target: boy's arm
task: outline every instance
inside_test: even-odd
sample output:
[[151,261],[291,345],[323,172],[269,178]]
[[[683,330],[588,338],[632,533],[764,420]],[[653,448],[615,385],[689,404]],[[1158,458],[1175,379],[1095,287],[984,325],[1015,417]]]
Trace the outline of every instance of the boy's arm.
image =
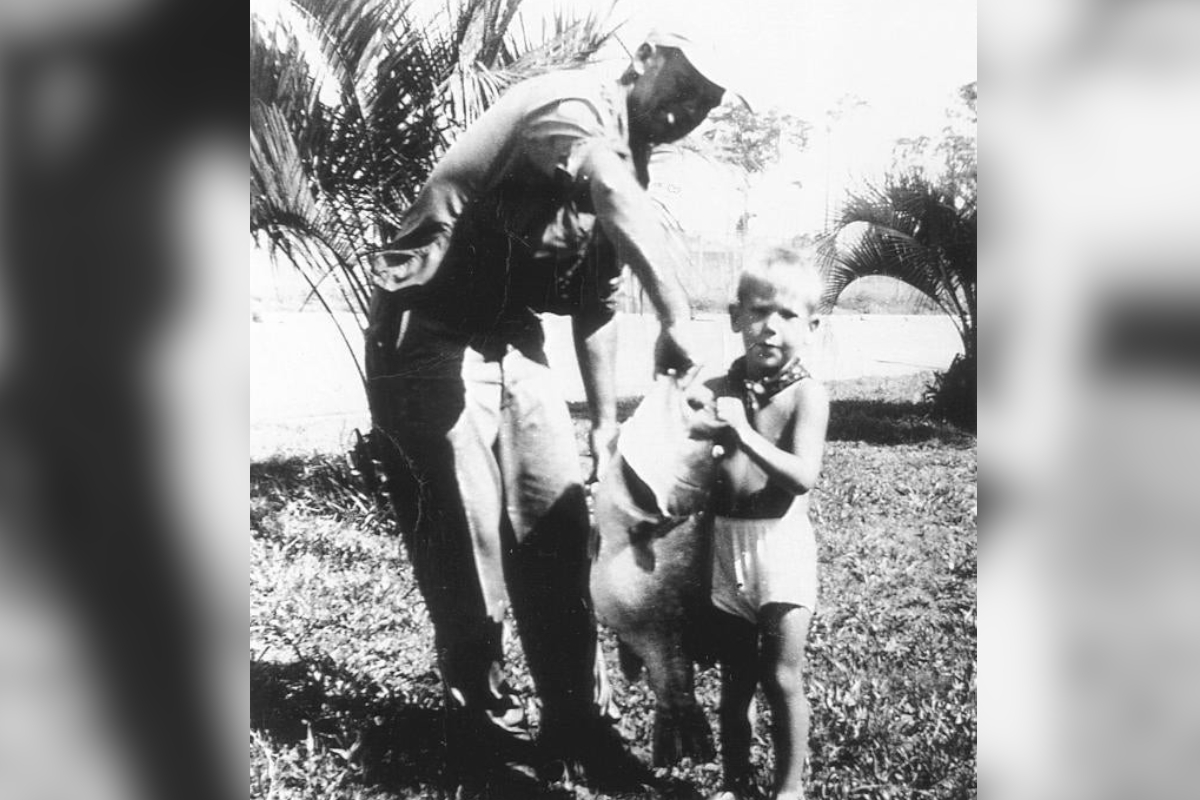
[[719,398],[717,402],[717,414],[735,433],[740,447],[767,475],[774,483],[797,495],[807,493],[816,485],[820,473],[829,414],[829,399],[825,388],[816,381],[809,381],[797,389],[794,413],[796,421],[790,446],[791,452],[780,448],[752,428],[739,398]]

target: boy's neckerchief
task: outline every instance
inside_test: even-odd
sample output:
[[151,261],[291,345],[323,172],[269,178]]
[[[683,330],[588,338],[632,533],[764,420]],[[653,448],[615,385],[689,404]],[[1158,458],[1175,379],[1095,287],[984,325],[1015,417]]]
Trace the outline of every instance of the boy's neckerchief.
[[748,417],[752,419],[765,402],[769,401],[772,397],[798,381],[811,376],[798,357],[794,357],[773,375],[756,380],[750,379],[747,374],[745,357],[738,359],[731,365],[728,376],[731,384],[741,390],[741,395]]

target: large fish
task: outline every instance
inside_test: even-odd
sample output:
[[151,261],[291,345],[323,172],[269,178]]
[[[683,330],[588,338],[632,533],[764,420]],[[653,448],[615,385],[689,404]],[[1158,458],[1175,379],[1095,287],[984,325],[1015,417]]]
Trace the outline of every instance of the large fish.
[[690,406],[682,382],[663,376],[620,432],[617,454],[597,486],[595,496],[596,539],[589,583],[598,621],[614,630],[620,642],[621,667],[627,678],[634,679],[643,664],[657,700],[652,749],[655,766],[667,766],[684,757],[710,761],[714,755],[710,727],[695,697],[693,660],[698,657],[704,621],[711,607],[709,545],[702,513],[716,468],[712,442],[689,437],[689,420],[702,411]]

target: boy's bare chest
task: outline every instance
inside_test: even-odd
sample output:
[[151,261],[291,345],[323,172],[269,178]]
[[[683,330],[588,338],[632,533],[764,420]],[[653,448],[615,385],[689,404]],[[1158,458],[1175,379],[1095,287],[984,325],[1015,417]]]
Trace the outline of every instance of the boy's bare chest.
[[755,412],[748,415],[752,427],[761,435],[773,444],[788,449],[787,443],[783,440],[790,435],[791,424],[793,416],[793,403],[790,390],[781,394],[786,394],[785,402],[769,402],[764,404]]
[[[770,482],[766,473],[743,451],[736,449],[723,459],[721,469],[728,494],[727,503],[732,504],[756,495],[766,489]],[[792,435],[794,399],[790,391],[786,390],[776,397],[784,402],[766,402],[754,413],[748,415],[752,428],[773,445],[784,450],[792,450],[790,440]],[[790,502],[790,494],[779,499]],[[765,514],[770,517],[779,514]]]

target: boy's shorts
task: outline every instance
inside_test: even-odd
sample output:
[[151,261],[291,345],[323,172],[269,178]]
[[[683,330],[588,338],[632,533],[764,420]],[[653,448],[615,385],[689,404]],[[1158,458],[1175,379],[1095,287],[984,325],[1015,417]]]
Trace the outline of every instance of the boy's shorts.
[[796,502],[783,518],[761,519],[743,519],[715,517],[713,522],[712,601],[717,608],[756,624],[760,608],[769,603],[795,604],[815,612],[817,596],[817,557],[814,531],[808,519],[806,504]]

